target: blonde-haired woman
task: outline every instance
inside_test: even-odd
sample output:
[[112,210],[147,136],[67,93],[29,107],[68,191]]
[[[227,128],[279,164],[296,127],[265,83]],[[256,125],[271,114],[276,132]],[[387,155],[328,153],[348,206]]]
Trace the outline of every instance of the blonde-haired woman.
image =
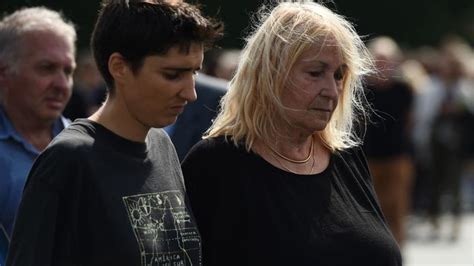
[[191,150],[182,165],[188,193],[202,238],[204,265],[401,265],[399,249],[386,225],[375,196],[365,158],[359,146],[359,140],[354,132],[354,121],[364,116],[361,82],[361,78],[372,70],[370,55],[350,23],[324,6],[308,1],[279,2],[272,10],[261,12],[261,22],[247,40],[237,71],[222,102],[222,108],[205,138]]

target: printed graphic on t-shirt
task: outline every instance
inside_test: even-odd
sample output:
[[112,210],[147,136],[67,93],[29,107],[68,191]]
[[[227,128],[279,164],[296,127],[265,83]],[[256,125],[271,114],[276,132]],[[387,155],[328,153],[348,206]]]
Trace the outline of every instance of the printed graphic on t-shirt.
[[141,265],[146,266],[171,265],[176,266],[201,265],[201,254],[200,237],[197,229],[191,221],[190,215],[186,207],[183,195],[180,191],[167,191],[163,192],[137,195],[122,197],[129,216],[130,222],[138,242],[140,248],[141,260]]

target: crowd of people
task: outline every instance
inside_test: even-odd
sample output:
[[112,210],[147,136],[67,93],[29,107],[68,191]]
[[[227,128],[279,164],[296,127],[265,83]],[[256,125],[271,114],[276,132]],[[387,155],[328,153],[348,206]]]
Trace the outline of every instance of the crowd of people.
[[459,238],[461,213],[474,205],[463,204],[462,183],[474,176],[474,85],[474,50],[459,37],[445,37],[439,46],[407,49],[388,35],[362,39],[348,20],[323,5],[308,0],[277,1],[262,8],[242,49],[216,49],[213,44],[224,34],[222,22],[203,15],[197,6],[178,0],[104,0],[92,35],[90,49],[76,49],[76,32],[74,24],[57,11],[44,7],[23,8],[2,17],[0,25],[0,265],[227,265],[402,265],[402,251],[407,238],[407,216],[413,213],[426,217],[432,226],[431,239],[440,238],[440,216],[445,213],[453,214],[450,240]]

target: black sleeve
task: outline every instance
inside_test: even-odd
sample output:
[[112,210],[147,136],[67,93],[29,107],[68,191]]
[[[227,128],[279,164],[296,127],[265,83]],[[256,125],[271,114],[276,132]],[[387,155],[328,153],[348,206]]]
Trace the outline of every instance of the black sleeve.
[[356,165],[357,165],[361,172],[361,175],[371,187],[373,187],[373,183],[372,178],[368,164],[365,154],[362,147],[358,145],[358,147],[353,148],[354,152],[354,160],[356,161]]
[[354,159],[356,163],[356,168],[358,168],[360,172],[362,178],[365,184],[366,190],[371,196],[371,203],[373,207],[377,212],[380,217],[386,222],[378,200],[378,197],[375,190],[374,186],[373,181],[365,154],[361,147],[353,147],[354,153]]
[[22,199],[17,215],[14,228],[6,264],[10,266],[17,265],[25,266],[34,265],[52,265],[52,253],[54,246],[54,236],[58,206],[58,193],[52,190],[50,186],[37,182],[26,187]]
[[[183,175],[185,180],[186,192],[189,198],[193,213],[202,236],[202,234],[206,232],[211,232],[212,228],[212,218],[214,215],[218,206],[218,202],[216,201],[218,190],[218,181],[215,173],[216,167],[211,155],[212,151],[208,146],[208,139],[201,141],[193,147],[186,157],[182,164]],[[203,235],[203,239],[207,239],[207,237]]]
[[14,227],[6,264],[10,266],[17,265],[25,266],[34,265],[52,265],[53,253],[55,249],[55,235],[60,214],[60,205],[62,201],[63,190],[68,179],[74,174],[78,174],[81,171],[75,171],[74,161],[78,161],[73,158],[72,154],[59,151],[53,148],[46,151],[38,157],[31,170],[28,177],[17,214]]

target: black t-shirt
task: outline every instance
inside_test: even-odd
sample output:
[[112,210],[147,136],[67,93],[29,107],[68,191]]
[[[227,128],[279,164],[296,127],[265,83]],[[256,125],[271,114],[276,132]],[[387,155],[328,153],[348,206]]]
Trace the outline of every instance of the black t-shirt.
[[194,146],[182,164],[187,190],[201,235],[203,248],[203,262],[205,266],[218,265],[303,265],[332,265],[397,266],[402,264],[399,248],[386,225],[375,196],[365,159],[361,150],[357,148],[332,154],[328,168],[321,173],[313,175],[300,175],[287,172],[275,167],[254,153],[248,153],[243,146],[237,147],[221,137],[206,139]]
[[395,81],[385,88],[377,88],[370,84],[366,90],[366,97],[371,104],[375,112],[372,118],[372,123],[367,124],[367,129],[364,141],[364,150],[368,158],[387,158],[410,153],[412,148],[409,124],[410,114],[412,108],[413,96],[412,89],[406,84],[402,82]]
[[182,174],[177,157],[171,142],[162,129],[151,129],[144,143],[134,142],[120,137],[99,124],[86,120],[77,120],[63,131],[39,157],[35,163],[29,175],[15,225],[7,265],[125,265],[129,266],[162,265],[201,265],[200,237],[185,196]]

